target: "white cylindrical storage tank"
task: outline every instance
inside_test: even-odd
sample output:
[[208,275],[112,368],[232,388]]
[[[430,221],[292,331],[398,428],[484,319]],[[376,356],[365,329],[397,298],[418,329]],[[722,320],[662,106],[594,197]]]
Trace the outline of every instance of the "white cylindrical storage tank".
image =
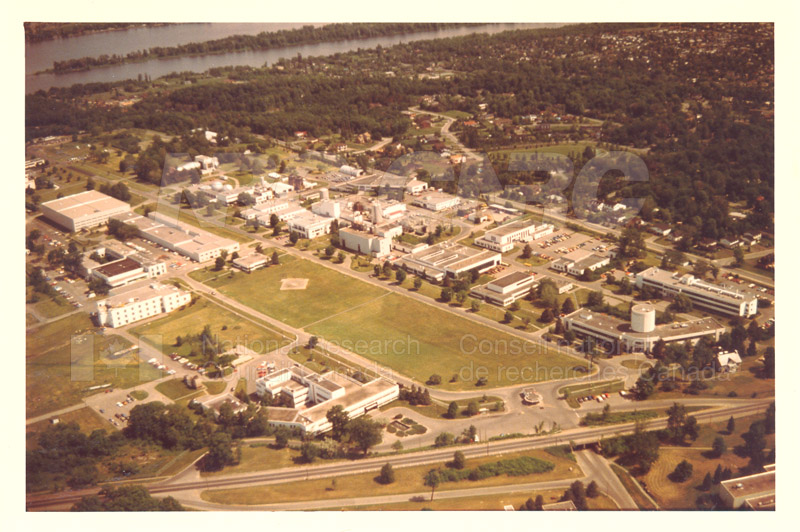
[[640,304],[633,307],[631,311],[631,326],[633,331],[643,333],[651,332],[655,329],[656,315],[654,307],[646,304]]

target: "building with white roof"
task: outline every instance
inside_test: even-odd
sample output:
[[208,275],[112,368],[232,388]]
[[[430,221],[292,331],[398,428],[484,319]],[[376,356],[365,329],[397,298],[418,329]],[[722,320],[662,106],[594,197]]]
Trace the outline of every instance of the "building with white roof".
[[364,231],[351,228],[343,228],[339,230],[339,236],[341,245],[349,250],[370,255],[377,258],[381,258],[390,254],[391,250],[392,237],[388,236],[381,236]]
[[543,237],[552,233],[554,229],[554,225],[545,223],[539,224],[532,220],[522,220],[500,226],[488,231],[481,237],[475,240],[476,245],[497,251],[503,253],[510,251],[516,242],[529,242]]
[[331,225],[334,219],[332,218],[319,216],[309,211],[303,211],[305,212],[288,220],[288,228],[290,232],[295,232],[299,234],[301,238],[312,239],[330,233]]
[[725,331],[725,327],[712,317],[679,323],[656,325],[656,309],[650,304],[639,304],[632,307],[630,322],[607,314],[593,312],[587,308],[579,309],[563,318],[565,329],[575,332],[579,337],[593,337],[610,352],[651,352],[657,342],[662,339],[665,343],[688,341],[695,344],[702,337],[710,337],[716,342]]
[[259,253],[255,253],[245,257],[238,257],[232,261],[233,266],[238,268],[248,273],[265,266],[269,262],[266,256]]
[[640,289],[645,286],[656,289],[661,295],[670,297],[682,294],[688,297],[695,306],[714,311],[727,315],[749,317],[753,316],[757,311],[757,297],[753,294],[740,292],[735,289],[728,289],[707,282],[688,274],[675,273],[655,267],[652,267],[637,274],[635,280],[636,287]]
[[442,192],[435,191],[423,194],[412,201],[413,204],[429,210],[437,212],[455,207],[460,203],[461,199],[460,197]]
[[261,397],[280,397],[292,407],[269,407],[267,411],[270,426],[283,427],[311,436],[326,432],[332,428],[326,413],[334,406],[341,406],[350,419],[354,419],[395,400],[399,395],[399,385],[381,376],[363,384],[349,377],[331,371],[323,374],[318,374],[298,365],[288,368],[281,369],[256,380],[256,392]]
[[132,285],[112,291],[112,296],[97,302],[97,315],[100,325],[111,327],[119,327],[164,313],[168,313],[190,302],[192,297],[188,292],[181,290],[174,286],[156,283]]
[[482,273],[500,264],[502,258],[501,254],[488,250],[480,251],[450,242],[444,242],[433,246],[427,246],[403,257],[399,260],[399,264],[412,273],[437,281],[443,280],[445,276],[456,277],[460,274],[475,270]]
[[550,263],[550,266],[553,270],[565,272],[577,276],[582,276],[586,270],[593,271],[608,265],[610,262],[610,257],[598,255],[586,250],[578,249]]
[[511,304],[515,301],[523,298],[530,294],[531,289],[537,287],[538,283],[533,272],[521,271],[517,271],[491,281],[490,282],[472,289],[471,294],[478,298],[500,306],[507,306]]
[[131,208],[129,204],[108,196],[97,191],[91,190],[42,203],[40,207],[44,217],[73,232],[107,223],[108,219],[113,216],[130,212]]

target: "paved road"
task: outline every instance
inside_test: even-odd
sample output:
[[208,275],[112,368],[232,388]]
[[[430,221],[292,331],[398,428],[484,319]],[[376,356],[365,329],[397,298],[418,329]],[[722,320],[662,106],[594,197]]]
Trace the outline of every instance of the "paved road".
[[[255,485],[272,484],[314,478],[323,478],[351,474],[378,471],[384,463],[389,462],[395,467],[406,467],[443,462],[450,459],[455,450],[460,449],[469,457],[492,455],[551,446],[571,442],[580,445],[619,435],[633,433],[635,424],[628,423],[613,426],[576,428],[552,435],[497,441],[458,447],[450,447],[406,454],[383,456],[351,462],[339,462],[302,468],[294,468],[230,475],[197,481],[175,482],[159,482],[147,484],[152,494],[173,495],[205,489],[242,487]],[[694,413],[699,423],[704,423],[725,420],[731,417],[742,417],[765,411],[772,399],[748,400],[746,404],[740,404]],[[27,498],[29,508],[46,508],[75,502],[85,495],[96,493],[97,489],[78,492],[60,493],[38,496],[31,496]],[[666,418],[647,423],[647,430],[658,430],[666,427]]]
[[611,468],[607,460],[600,455],[592,451],[586,450],[582,450],[575,453],[579,464],[587,477],[596,482],[602,492],[604,492],[615,501],[620,509],[625,510],[637,510],[638,507],[630,495]]

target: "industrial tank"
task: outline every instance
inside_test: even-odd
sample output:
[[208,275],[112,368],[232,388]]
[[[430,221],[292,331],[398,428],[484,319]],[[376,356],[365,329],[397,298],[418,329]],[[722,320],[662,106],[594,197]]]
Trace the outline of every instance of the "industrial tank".
[[633,331],[643,333],[652,332],[655,328],[656,314],[653,306],[645,304],[640,304],[633,307],[631,311],[631,326]]

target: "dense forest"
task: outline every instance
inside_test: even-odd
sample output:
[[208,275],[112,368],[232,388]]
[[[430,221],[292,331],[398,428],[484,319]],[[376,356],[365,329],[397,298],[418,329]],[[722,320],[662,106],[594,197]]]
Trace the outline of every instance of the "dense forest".
[[[261,136],[288,139],[299,129],[317,137],[337,133],[345,138],[366,131],[376,138],[389,135],[399,139],[410,130],[411,122],[402,112],[417,104],[435,111],[457,109],[477,116],[485,105],[496,118],[512,119],[553,109],[603,122],[601,144],[630,147],[641,153],[650,175],[649,184],[631,184],[613,175],[600,183],[600,195],[651,196],[642,209],[642,218],[682,225],[686,247],[700,237],[718,238],[753,228],[772,230],[774,170],[773,99],[774,56],[772,26],[755,24],[623,25],[581,25],[422,41],[329,56],[284,60],[268,68],[235,67],[215,69],[203,75],[185,73],[172,76],[187,82],[158,91],[160,80],[81,85],[26,96],[26,137],[103,131],[131,127],[152,129],[186,137],[192,128],[205,127],[248,144]],[[94,107],[85,103],[95,93],[122,91],[147,93],[147,98],[128,108]],[[497,149],[506,142],[503,133],[475,140],[478,151]],[[741,202],[748,218],[739,221],[728,216],[730,202]],[[506,162],[494,168],[503,185],[513,184]],[[592,154],[578,153],[573,159],[576,174]],[[453,73],[438,77],[420,75],[434,69]]]
[[358,39],[440,30],[470,24],[454,23],[336,23],[317,27],[308,25],[298,29],[263,32],[256,35],[237,35],[209,41],[195,42],[169,47],[153,47],[146,50],[137,50],[124,55],[106,54],[95,57],[86,57],[54,62],[53,69],[56,73],[84,70],[94,67],[111,65],[157,58],[164,58],[191,55],[202,55],[231,52],[265,50],[290,46],[314,44],[324,42]]

